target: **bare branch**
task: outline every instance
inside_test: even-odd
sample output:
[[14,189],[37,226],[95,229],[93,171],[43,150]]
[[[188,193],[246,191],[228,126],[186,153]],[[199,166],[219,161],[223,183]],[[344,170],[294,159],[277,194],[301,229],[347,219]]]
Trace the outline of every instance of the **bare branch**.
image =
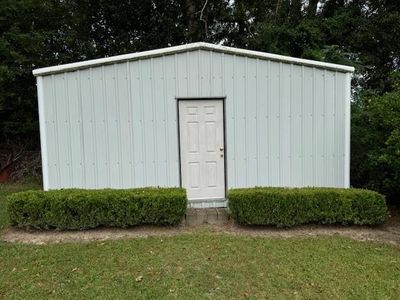
[[205,2],[202,8],[200,14],[200,18],[198,19],[204,22],[205,30],[206,39],[208,36],[207,20],[203,18],[203,14],[206,7],[208,3],[208,0],[205,0]]

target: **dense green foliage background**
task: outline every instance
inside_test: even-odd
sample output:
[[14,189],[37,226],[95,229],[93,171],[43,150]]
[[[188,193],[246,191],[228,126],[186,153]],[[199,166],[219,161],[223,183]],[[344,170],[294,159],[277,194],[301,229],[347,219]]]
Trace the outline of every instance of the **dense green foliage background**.
[[9,141],[18,141],[33,148],[38,148],[38,124],[35,82],[31,72],[35,68],[186,43],[201,40],[233,46],[331,62],[355,65],[356,71],[353,82],[352,153],[352,185],[373,188],[393,198],[399,195],[400,159],[399,107],[400,17],[400,2],[396,0],[213,0],[202,1],[184,0],[121,1],[99,0],[0,0],[0,145]]

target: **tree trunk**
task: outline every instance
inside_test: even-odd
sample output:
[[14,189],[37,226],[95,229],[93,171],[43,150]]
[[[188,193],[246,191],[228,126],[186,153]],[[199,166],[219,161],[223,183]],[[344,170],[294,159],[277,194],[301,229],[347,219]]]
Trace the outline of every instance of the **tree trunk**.
[[290,13],[292,21],[292,22],[296,24],[298,22],[299,22],[302,17],[302,1],[300,0],[292,0],[291,2],[290,9]]
[[309,0],[309,3],[307,9],[307,17],[313,18],[312,17],[316,16],[317,12],[318,4],[319,4],[319,0]]
[[198,19],[196,15],[196,1],[194,0],[185,0],[185,15],[187,27],[187,37],[189,42],[193,41],[193,37],[197,34],[199,24],[198,23]]

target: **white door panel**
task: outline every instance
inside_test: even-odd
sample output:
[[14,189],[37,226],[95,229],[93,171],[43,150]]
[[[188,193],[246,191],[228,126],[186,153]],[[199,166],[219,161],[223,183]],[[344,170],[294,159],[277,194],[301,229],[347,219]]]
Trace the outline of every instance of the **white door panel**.
[[186,188],[189,200],[200,199],[221,199],[225,197],[224,137],[223,120],[223,100],[179,100],[179,107],[180,143],[182,186]]

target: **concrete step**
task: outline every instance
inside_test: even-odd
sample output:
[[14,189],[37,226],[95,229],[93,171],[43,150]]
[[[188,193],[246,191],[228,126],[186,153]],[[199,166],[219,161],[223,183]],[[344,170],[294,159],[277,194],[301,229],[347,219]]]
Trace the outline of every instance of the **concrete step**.
[[187,208],[184,218],[182,222],[184,226],[197,226],[205,224],[218,225],[222,225],[226,224],[230,222],[230,217],[227,208]]

